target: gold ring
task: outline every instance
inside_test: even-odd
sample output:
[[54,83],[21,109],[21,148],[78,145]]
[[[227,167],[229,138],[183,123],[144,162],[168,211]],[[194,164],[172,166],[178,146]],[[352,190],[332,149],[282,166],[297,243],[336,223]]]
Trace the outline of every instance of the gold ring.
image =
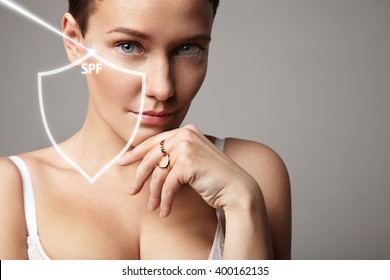
[[167,154],[165,148],[164,143],[165,145],[165,139],[161,141],[160,144],[160,149],[164,156]]
[[170,164],[170,155],[166,152],[164,144],[165,144],[165,139],[160,142],[160,149],[163,155],[162,157],[157,164],[158,167],[162,169],[171,169]]
[[166,152],[164,156],[163,154],[163,156],[157,164],[158,167],[162,169],[169,169],[169,170],[171,169],[170,164],[170,155],[167,153]]

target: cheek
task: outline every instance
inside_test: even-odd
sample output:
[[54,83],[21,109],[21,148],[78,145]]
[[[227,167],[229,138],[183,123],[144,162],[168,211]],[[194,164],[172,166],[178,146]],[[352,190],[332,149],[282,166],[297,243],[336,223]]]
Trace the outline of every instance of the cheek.
[[142,89],[142,81],[140,77],[119,71],[107,66],[98,74],[94,73],[87,77],[87,82],[91,98],[95,99],[95,101],[103,102],[106,104],[110,104],[114,103],[123,106],[136,99]]
[[195,97],[202,85],[206,75],[207,69],[207,65],[200,65],[194,68],[189,71],[177,71],[175,85],[176,83],[177,97],[178,99],[190,101]]

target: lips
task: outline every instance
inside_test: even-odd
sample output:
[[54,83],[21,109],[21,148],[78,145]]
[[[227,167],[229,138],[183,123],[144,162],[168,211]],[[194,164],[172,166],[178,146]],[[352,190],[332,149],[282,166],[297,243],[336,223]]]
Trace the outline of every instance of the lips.
[[[167,122],[170,117],[173,114],[167,111],[159,111],[161,112],[153,111],[145,111],[144,113],[143,111],[141,118],[142,124],[147,124],[154,125],[163,124]],[[139,114],[139,112],[135,112],[131,111],[132,114],[138,118]]]
[[159,112],[151,111],[146,111],[142,113],[144,114],[142,115],[157,117],[162,117],[167,115],[171,115],[172,114],[166,111]]

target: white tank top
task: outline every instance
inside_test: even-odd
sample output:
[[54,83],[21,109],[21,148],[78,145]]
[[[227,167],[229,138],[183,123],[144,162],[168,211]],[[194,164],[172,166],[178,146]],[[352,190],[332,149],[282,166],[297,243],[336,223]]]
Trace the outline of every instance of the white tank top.
[[[22,178],[23,186],[24,209],[27,229],[27,255],[29,260],[50,260],[50,259],[44,250],[40,241],[38,234],[36,215],[35,198],[30,174],[26,164],[22,159],[16,156],[11,156],[10,158],[18,168]],[[225,217],[222,209],[216,209],[216,214],[218,222],[216,231],[213,243],[209,257],[209,260],[221,260],[223,255],[224,243],[224,229]],[[216,139],[215,144],[221,151],[223,151],[225,139]]]

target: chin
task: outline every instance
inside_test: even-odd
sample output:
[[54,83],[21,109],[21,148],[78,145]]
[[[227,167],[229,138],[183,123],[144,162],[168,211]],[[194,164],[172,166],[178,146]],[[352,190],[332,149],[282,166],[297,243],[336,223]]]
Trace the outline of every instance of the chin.
[[134,147],[140,144],[149,138],[159,134],[169,129],[158,128],[156,127],[145,127],[141,126],[138,131],[137,135],[135,136],[134,140],[131,145],[131,146],[135,146]]
[[153,126],[141,125],[135,138],[133,142],[132,146],[136,146],[149,138],[157,135],[166,131],[169,131],[177,128],[181,125],[179,124],[170,124],[172,125],[157,126]]

